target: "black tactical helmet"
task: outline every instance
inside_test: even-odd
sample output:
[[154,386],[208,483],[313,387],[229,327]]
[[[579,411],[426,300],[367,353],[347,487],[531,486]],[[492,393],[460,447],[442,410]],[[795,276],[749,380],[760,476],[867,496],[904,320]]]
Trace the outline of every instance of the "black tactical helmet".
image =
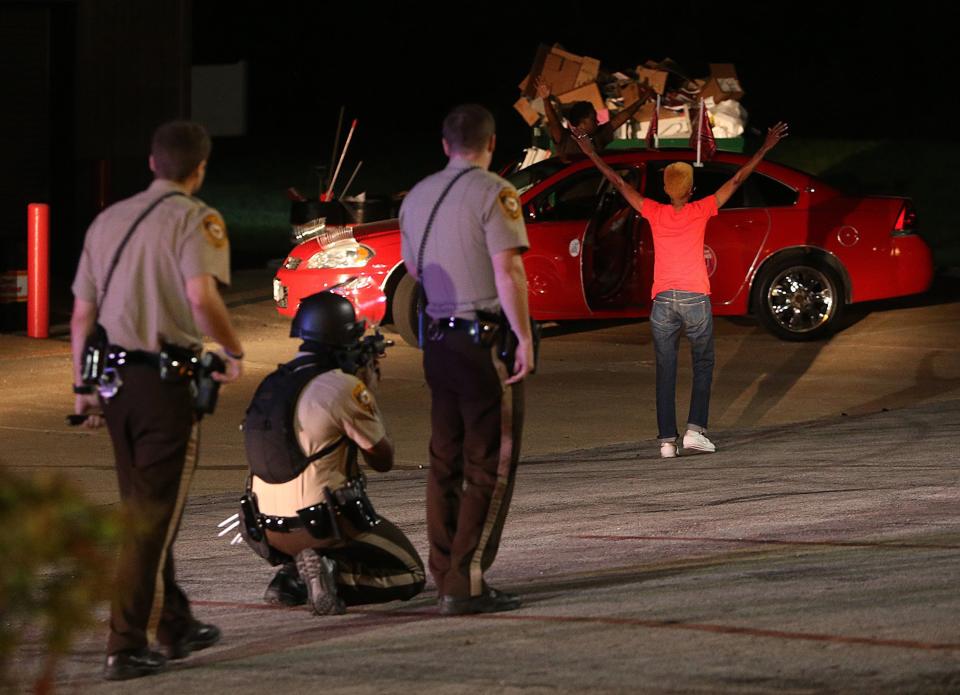
[[342,296],[327,291],[323,291],[303,298],[291,325],[290,337],[296,337],[334,347],[353,347],[362,336],[365,330],[365,321],[357,320],[353,304]]

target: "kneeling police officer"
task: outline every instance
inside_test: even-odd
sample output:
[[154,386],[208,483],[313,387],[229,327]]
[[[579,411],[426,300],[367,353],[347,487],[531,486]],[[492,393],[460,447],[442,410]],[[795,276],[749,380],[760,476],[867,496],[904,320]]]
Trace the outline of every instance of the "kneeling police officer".
[[283,564],[264,595],[267,602],[296,605],[308,602],[316,615],[343,614],[346,606],[412,598],[424,589],[424,566],[416,550],[400,529],[374,511],[365,492],[365,479],[358,466],[358,452],[369,467],[381,473],[392,469],[394,453],[372,391],[380,380],[377,359],[386,345],[378,335],[361,340],[366,322],[357,319],[352,302],[326,290],[303,299],[291,327],[291,336],[303,339],[296,357],[264,379],[249,406],[244,424],[246,452],[250,472],[246,493],[241,501],[241,532],[250,547],[273,565]]

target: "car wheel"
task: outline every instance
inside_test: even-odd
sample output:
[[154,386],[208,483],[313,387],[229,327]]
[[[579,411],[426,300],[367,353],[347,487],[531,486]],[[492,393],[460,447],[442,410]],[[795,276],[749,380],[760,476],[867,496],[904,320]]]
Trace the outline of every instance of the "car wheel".
[[829,336],[836,330],[843,310],[844,295],[842,282],[835,271],[819,260],[808,258],[787,258],[764,270],[755,300],[755,310],[761,322],[771,333],[784,340],[797,341],[817,340]]
[[394,326],[402,339],[410,346],[416,347],[418,342],[417,297],[419,284],[408,274],[400,279],[393,294],[391,302],[391,310]]

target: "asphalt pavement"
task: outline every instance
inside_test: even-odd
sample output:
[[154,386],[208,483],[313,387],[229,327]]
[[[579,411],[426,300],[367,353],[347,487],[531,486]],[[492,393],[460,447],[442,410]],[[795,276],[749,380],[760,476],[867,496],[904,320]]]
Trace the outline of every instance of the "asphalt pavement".
[[[652,351],[647,323],[559,326],[548,330],[541,373],[531,381],[524,461],[491,584],[521,594],[525,606],[509,614],[440,618],[432,583],[413,601],[351,610],[345,616],[317,618],[304,609],[267,607],[260,599],[273,570],[242,546],[217,537],[217,523],[234,512],[244,466],[235,426],[257,380],[294,348],[256,284],[230,298],[250,359],[245,383],[224,392],[220,411],[205,427],[202,462],[176,547],[179,576],[200,617],[223,627],[224,642],[153,677],[113,685],[99,680],[105,629],[84,633],[58,671],[58,692],[225,693],[269,688],[279,692],[733,692],[960,693],[960,479],[957,449],[960,431],[960,304],[954,297],[871,306],[831,341],[805,345],[780,343],[746,320],[717,320],[718,362],[711,435],[719,445],[717,454],[659,459],[652,416]],[[69,404],[69,347],[61,337],[43,342],[0,335],[1,462],[22,472],[59,471],[77,482],[93,500],[115,503],[108,441],[102,433],[81,433],[60,425]],[[397,523],[426,557],[423,503],[427,396],[414,349],[398,345],[385,363],[380,400],[400,454],[400,470],[371,477],[371,495],[380,513]],[[39,648],[32,642],[18,654],[17,671],[27,676],[38,667]],[[689,389],[689,371],[683,370],[679,394]]]

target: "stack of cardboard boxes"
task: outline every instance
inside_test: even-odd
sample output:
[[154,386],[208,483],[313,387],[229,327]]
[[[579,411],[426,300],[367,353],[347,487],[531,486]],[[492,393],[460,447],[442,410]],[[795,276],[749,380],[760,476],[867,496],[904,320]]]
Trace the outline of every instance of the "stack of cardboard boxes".
[[[711,64],[709,77],[691,80],[676,63],[668,59],[658,62],[648,61],[629,71],[607,73],[602,71],[599,60],[570,53],[557,46],[540,46],[530,72],[520,85],[521,97],[513,106],[530,127],[540,125],[545,118],[543,103],[536,93],[535,78],[540,77],[550,86],[552,95],[562,107],[580,101],[590,102],[596,110],[600,121],[604,122],[614,113],[641,98],[647,100],[630,122],[617,131],[614,146],[641,146],[649,128],[658,94],[661,102],[658,133],[662,140],[689,138],[691,131],[690,111],[703,99],[711,118],[716,138],[721,141],[738,139],[743,133],[747,115],[740,103],[744,93],[733,64]],[[727,143],[726,149],[738,149],[743,146],[739,143]]]

